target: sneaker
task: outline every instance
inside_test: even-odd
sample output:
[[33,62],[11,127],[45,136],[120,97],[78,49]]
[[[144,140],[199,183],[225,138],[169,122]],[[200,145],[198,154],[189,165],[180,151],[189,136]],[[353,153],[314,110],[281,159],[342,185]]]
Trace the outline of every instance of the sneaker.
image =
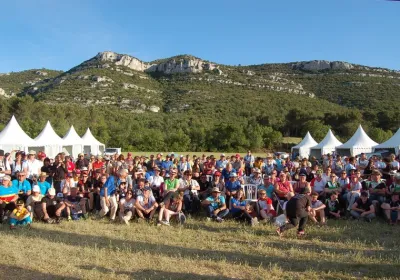
[[68,216],[67,220],[68,222],[71,221],[72,221],[72,220],[71,216]]
[[259,224],[258,218],[257,217],[253,217],[255,218],[252,218],[251,222],[251,226],[255,226]]
[[56,225],[57,224],[60,224],[62,220],[60,217],[57,217],[55,220]]
[[161,224],[166,226],[170,226],[170,225],[169,221],[162,220],[161,223]]
[[222,223],[224,220],[222,218],[218,217],[217,216],[216,220],[218,223]]
[[298,231],[297,234],[298,237],[301,237],[305,235],[305,233],[303,229],[302,231]]
[[123,220],[122,221],[127,225],[129,225],[129,219],[125,217],[121,219]]
[[43,221],[46,223],[49,224],[54,224],[55,222],[55,220],[51,218],[48,219]]
[[109,219],[110,224],[111,223],[114,223],[115,221],[115,219]]
[[162,225],[160,221],[157,222],[157,227],[161,226]]
[[212,219],[209,217],[207,217],[206,220],[207,222],[211,222]]
[[89,214],[87,213],[86,213],[82,215],[83,219],[86,220],[89,218]]
[[137,220],[138,223],[140,224],[145,222],[145,219],[139,217]]

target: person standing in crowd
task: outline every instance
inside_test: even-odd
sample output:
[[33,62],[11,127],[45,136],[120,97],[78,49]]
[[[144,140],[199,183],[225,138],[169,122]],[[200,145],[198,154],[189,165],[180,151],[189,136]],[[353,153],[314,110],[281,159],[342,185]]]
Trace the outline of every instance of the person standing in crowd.
[[277,229],[278,236],[282,236],[284,232],[298,225],[298,229],[297,234],[300,237],[305,234],[305,228],[308,218],[309,214],[311,211],[311,196],[310,198],[311,188],[303,188],[301,194],[297,194],[288,201],[286,205],[286,212],[287,218],[289,222],[282,226]]
[[249,150],[244,158],[245,170],[245,172],[246,176],[250,176],[251,172],[252,174],[252,169],[254,165],[255,159],[253,155],[252,155],[250,150]]
[[[23,170],[24,163],[22,157],[22,153],[23,152],[19,151],[15,154],[15,159],[12,163],[11,165],[12,175],[11,173],[12,179],[16,179],[17,173],[22,172]],[[0,151],[0,156],[1,154],[1,149]],[[0,157],[1,159],[1,155]]]
[[43,163],[35,158],[36,156],[36,152],[32,150],[30,150],[28,155],[28,159],[25,161],[23,166],[24,172],[26,175],[27,180],[29,180],[31,184],[32,182],[33,175],[34,176],[38,177],[41,171],[40,171],[43,164]]
[[55,189],[57,193],[61,193],[61,182],[66,179],[66,174],[68,173],[67,169],[64,163],[61,158],[61,156],[60,154],[55,157],[55,161],[53,165],[54,167],[53,184]]
[[84,167],[88,168],[89,166],[89,161],[85,158],[83,153],[79,153],[78,155],[78,159],[75,164],[76,169],[82,170]]

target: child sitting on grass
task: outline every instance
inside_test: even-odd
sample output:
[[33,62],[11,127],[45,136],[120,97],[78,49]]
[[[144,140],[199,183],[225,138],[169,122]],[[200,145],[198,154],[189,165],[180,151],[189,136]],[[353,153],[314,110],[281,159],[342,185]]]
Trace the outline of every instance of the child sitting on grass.
[[32,222],[31,216],[29,211],[24,207],[24,201],[22,200],[18,200],[16,204],[16,207],[11,214],[10,217],[9,221],[10,225],[10,229],[15,229],[17,225],[21,225],[25,226],[25,225],[29,228]]
[[333,191],[330,196],[331,197],[327,199],[325,204],[326,206],[325,210],[325,214],[326,218],[340,219],[340,204],[338,200],[338,193],[337,191]]

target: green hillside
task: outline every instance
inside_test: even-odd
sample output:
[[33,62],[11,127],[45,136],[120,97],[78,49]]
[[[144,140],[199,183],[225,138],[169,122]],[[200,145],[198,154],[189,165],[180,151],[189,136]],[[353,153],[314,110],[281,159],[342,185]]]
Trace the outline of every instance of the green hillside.
[[[0,76],[0,87],[4,92],[0,105],[0,123],[5,124],[13,112],[26,131],[34,138],[49,118],[58,133],[63,135],[72,123],[81,134],[89,125],[100,140],[111,146],[121,146],[130,150],[221,150],[228,151],[252,149],[258,150],[275,147],[281,142],[282,136],[301,137],[309,130],[317,141],[322,139],[330,127],[343,140],[347,140],[361,122],[373,139],[379,142],[386,140],[399,126],[399,120],[394,109],[400,107],[400,73],[393,71],[338,62],[309,62],[244,66],[234,66],[220,65],[188,55],[183,55],[147,63],[134,58],[106,51],[66,72],[46,70],[32,70]],[[47,72],[46,76],[41,76],[38,71]]]

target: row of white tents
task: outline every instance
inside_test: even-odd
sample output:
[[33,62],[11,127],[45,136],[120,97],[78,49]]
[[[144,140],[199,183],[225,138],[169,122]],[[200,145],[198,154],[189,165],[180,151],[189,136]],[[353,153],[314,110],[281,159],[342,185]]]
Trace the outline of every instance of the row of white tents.
[[380,150],[386,150],[384,149],[393,150],[394,154],[398,154],[400,149],[400,127],[398,130],[391,138],[382,144],[378,144],[369,137],[364,130],[360,124],[358,129],[350,139],[344,144],[336,138],[330,129],[323,140],[319,143],[317,143],[308,131],[306,135],[300,143],[292,148],[292,152],[300,156],[300,158],[308,158],[310,155],[320,159],[322,155],[335,152],[338,154],[345,156],[354,156],[363,153],[371,153]]
[[49,121],[47,123],[44,128],[34,140],[26,134],[20,126],[13,115],[12,118],[0,133],[0,148],[7,152],[14,150],[22,150],[26,152],[32,150],[37,151],[42,151],[46,153],[47,157],[54,158],[59,152],[64,152],[76,158],[79,153],[92,154],[101,154],[104,152],[105,146],[93,136],[89,128],[81,138],[72,125],[63,138],[60,137],[53,129]]

